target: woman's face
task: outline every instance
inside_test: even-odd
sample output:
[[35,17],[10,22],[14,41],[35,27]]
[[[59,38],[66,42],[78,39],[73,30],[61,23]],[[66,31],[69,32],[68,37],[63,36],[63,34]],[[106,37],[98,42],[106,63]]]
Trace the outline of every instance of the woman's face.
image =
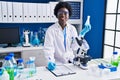
[[59,22],[63,24],[67,24],[66,23],[69,18],[69,13],[68,9],[64,8],[62,8],[58,10],[57,17]]

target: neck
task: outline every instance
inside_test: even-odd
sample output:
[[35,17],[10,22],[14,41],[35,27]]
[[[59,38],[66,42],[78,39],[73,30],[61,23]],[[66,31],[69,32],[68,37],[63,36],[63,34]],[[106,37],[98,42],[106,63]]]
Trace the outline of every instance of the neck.
[[59,21],[59,24],[62,28],[63,29],[66,27],[66,23],[60,23]]

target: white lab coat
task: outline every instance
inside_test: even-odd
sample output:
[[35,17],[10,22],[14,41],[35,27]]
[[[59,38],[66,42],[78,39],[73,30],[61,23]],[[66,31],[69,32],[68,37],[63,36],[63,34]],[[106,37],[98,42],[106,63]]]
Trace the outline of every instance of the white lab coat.
[[63,31],[61,27],[58,23],[58,22],[54,24],[47,29],[45,37],[44,48],[44,52],[46,57],[48,61],[56,62],[67,63],[69,59],[70,60],[73,60],[74,57],[73,50],[77,50],[79,46],[77,44],[74,40],[76,39],[74,38],[78,36],[77,33],[76,28],[72,25],[68,23],[67,22],[66,35],[67,33],[66,38],[66,49],[65,51],[64,42],[64,38]]

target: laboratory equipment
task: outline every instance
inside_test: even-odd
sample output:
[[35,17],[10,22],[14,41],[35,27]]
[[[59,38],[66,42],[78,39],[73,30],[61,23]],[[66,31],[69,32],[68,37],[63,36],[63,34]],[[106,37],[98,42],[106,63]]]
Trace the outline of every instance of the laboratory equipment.
[[117,71],[117,67],[114,66],[110,64],[104,64],[102,63],[98,65],[98,68],[103,69],[109,69],[111,73],[112,72]]
[[28,69],[27,74],[27,78],[32,77],[34,74],[36,70],[35,71],[35,66],[33,61],[28,61],[26,62],[27,66],[27,71]]
[[30,34],[30,44],[32,44],[33,38],[33,31],[31,31]]
[[9,75],[7,71],[3,68],[0,68],[0,80],[9,80]]
[[[20,36],[20,44],[23,45],[24,41],[25,41],[23,32]],[[23,31],[24,31],[24,30],[23,29]]]
[[3,64],[3,66],[7,71],[9,75],[9,80],[14,80],[14,67],[11,61],[10,62],[11,57],[9,56],[5,56],[5,60]]
[[22,79],[23,77],[24,70],[23,72],[24,68],[23,59],[19,58],[21,59],[18,59],[18,65],[17,70],[19,77],[17,78]]
[[[81,37],[78,38],[76,38],[76,40],[80,48],[78,48],[77,53],[76,51],[75,57],[73,61],[73,64],[79,66],[81,68],[86,70],[87,69],[88,69],[87,63],[89,63],[87,62],[91,60],[91,57],[87,54],[88,48],[89,50],[89,45],[88,44],[84,44],[86,43],[85,39],[84,39]],[[80,38],[80,39],[79,40],[79,38]]]
[[117,67],[119,63],[118,58],[118,52],[113,52],[113,54],[111,60],[111,64]]
[[86,33],[90,31],[91,30],[90,17],[91,16],[87,16],[87,19],[84,25],[85,27],[81,30],[83,31],[80,31],[79,35],[82,37],[84,37]]
[[33,74],[37,73],[36,72],[36,68],[35,61],[36,57],[29,57],[30,62]]
[[34,76],[34,75],[36,72],[35,57],[29,57],[29,59],[26,63],[28,72],[27,70],[27,75],[28,73],[27,78]]
[[22,33],[24,33],[25,39],[25,44],[24,42],[23,46],[28,47],[32,45],[29,43],[29,36],[28,36],[30,32],[29,30],[26,30]]
[[39,33],[35,32],[33,41],[32,42],[33,46],[39,46],[40,42],[40,40],[38,38],[38,34]]
[[17,74],[17,63],[14,57],[14,53],[12,52],[10,53],[9,54],[10,58],[11,56],[11,61],[14,67],[14,76],[18,75]]

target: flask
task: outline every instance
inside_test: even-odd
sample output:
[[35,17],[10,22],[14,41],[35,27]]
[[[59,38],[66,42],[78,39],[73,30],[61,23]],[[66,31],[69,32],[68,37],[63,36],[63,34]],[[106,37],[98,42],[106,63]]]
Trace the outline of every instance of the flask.
[[37,32],[35,32],[33,42],[34,47],[35,46],[39,46],[40,42],[39,38],[38,40],[38,36]]
[[32,45],[33,37],[33,31],[31,31],[30,34],[30,42]]
[[24,42],[25,41],[23,32],[20,36],[20,42],[22,46]]
[[112,58],[111,59],[111,63],[112,65],[117,67],[119,63],[118,58],[118,52],[113,52]]
[[1,68],[0,71],[0,80],[9,80],[9,75],[5,69],[3,68]]
[[9,75],[9,80],[14,80],[14,67],[11,61],[10,62],[11,57],[9,56],[5,56],[5,61],[3,63],[3,67],[5,68]]
[[91,30],[90,17],[91,16],[87,16],[87,19],[84,26],[86,26],[81,30],[83,31],[80,31],[79,35],[82,37],[84,37],[86,33],[90,31]]
[[9,53],[10,58],[11,56],[11,61],[14,67],[14,76],[18,75],[17,74],[17,63],[15,59],[14,54],[12,51],[11,53]]

